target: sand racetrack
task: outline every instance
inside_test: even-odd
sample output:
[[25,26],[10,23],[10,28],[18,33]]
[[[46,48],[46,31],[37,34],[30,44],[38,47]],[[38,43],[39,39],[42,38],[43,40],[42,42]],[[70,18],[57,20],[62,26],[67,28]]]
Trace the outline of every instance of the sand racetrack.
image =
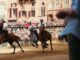
[[11,48],[6,48],[0,49],[0,60],[68,60],[68,48],[66,44],[53,44],[53,49],[55,49],[51,52],[50,50],[50,46],[48,46],[48,48],[44,51],[46,52],[42,53],[42,49],[40,45],[38,48],[35,48],[31,46],[27,46],[23,47],[23,48],[25,52],[23,54],[18,47],[16,50],[16,55],[15,53],[14,55],[10,53],[14,50]]

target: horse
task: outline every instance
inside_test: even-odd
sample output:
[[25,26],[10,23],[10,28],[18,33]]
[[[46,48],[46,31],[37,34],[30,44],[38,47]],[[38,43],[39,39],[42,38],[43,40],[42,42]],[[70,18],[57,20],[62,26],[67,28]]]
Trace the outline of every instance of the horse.
[[7,42],[11,45],[10,46],[14,48],[14,50],[12,54],[16,54],[15,53],[16,46],[12,43],[15,42],[16,42],[20,48],[23,53],[24,51],[19,43],[20,40],[21,42],[21,39],[17,36],[12,33],[7,33],[7,37],[6,38],[4,34],[0,34],[0,44]]
[[42,49],[43,49],[42,52],[44,52],[44,49],[47,48],[48,44],[47,45],[47,41],[50,41],[51,51],[53,51],[52,42],[52,37],[51,33],[47,31],[43,28],[40,28],[39,31],[39,39],[41,43]]
[[30,31],[30,35],[29,35],[31,43],[32,46],[38,48],[38,34],[36,30],[32,29]]

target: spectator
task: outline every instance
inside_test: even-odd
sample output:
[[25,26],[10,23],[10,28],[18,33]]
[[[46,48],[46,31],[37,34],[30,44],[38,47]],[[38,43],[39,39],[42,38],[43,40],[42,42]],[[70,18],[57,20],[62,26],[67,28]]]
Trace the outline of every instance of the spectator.
[[[68,42],[69,46],[69,54],[70,58],[68,59],[73,60],[80,60],[80,0],[72,0],[72,5],[70,10],[66,11],[64,11],[68,13],[66,17],[69,17],[67,18],[68,22],[66,26],[62,32],[61,31],[60,37],[65,38],[67,37]],[[60,17],[60,16],[59,15],[59,17]]]

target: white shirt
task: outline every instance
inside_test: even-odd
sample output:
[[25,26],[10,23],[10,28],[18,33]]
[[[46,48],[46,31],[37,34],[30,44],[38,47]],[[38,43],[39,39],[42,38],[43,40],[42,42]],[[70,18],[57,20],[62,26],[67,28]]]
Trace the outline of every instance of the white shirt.
[[40,22],[38,26],[39,27],[41,27],[43,24],[45,26],[47,25],[43,22],[42,24]]
[[8,26],[8,24],[6,23],[3,24],[3,29],[6,30]]

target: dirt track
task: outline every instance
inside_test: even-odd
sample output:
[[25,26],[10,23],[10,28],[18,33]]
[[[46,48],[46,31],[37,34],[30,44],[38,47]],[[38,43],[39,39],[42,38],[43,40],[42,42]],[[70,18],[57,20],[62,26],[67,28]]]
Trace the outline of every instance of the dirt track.
[[[19,49],[18,47],[16,50],[16,54],[14,54],[14,55],[10,53],[13,51],[12,48],[2,49],[0,51],[0,60],[45,60],[43,59],[48,60],[68,60],[68,56],[67,53],[68,53],[67,49],[67,45],[63,44],[54,44],[53,47],[54,49],[52,53],[50,50],[50,45],[49,48],[46,49],[44,53],[41,52],[42,50],[40,45],[38,48],[34,48],[30,46],[23,47],[23,48],[25,51],[23,54]],[[3,53],[2,54],[2,52],[3,52]]]

